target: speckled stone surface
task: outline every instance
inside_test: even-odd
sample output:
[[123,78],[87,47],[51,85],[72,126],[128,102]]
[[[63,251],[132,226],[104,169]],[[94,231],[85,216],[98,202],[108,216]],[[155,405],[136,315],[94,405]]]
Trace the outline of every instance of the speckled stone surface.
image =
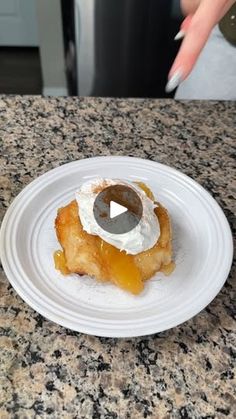
[[[235,269],[230,276],[221,292],[211,304],[195,318],[172,330],[144,338],[120,339],[99,338],[73,332],[44,319],[21,300],[9,284],[4,273],[0,272],[0,361],[0,418],[59,418],[92,419],[193,418],[236,418],[236,404],[234,391],[236,346],[235,337]],[[0,138],[1,146],[0,171],[1,219],[12,200],[25,185],[42,173],[69,161],[97,155],[123,155],[136,156],[161,162],[179,169],[199,182],[214,196],[223,209],[233,229],[236,190],[235,175],[236,105],[232,102],[194,102],[178,103],[171,100],[132,100],[60,98],[56,99],[43,99],[39,97],[0,97]]]

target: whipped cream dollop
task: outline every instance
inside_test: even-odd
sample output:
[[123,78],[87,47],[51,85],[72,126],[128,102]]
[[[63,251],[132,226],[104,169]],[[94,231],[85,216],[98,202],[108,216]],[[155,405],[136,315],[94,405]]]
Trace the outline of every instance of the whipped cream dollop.
[[[152,200],[148,198],[144,191],[137,185],[131,182],[118,179],[97,178],[85,182],[75,194],[78,205],[80,218],[83,228],[87,233],[98,236],[106,242],[114,246],[122,251],[123,250],[128,254],[134,255],[152,248],[157,241],[160,235],[160,228],[157,216],[154,211],[156,205]],[[121,234],[116,234],[110,233],[99,226],[94,216],[93,208],[96,197],[101,190],[113,185],[123,185],[133,189],[138,195],[141,200],[143,207],[143,213],[139,223],[129,232]]]

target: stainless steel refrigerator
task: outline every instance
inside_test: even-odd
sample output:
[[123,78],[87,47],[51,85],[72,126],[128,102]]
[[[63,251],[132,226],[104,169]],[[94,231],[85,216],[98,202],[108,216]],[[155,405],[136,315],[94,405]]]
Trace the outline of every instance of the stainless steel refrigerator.
[[62,8],[64,39],[68,87],[71,94],[86,96],[145,97],[166,97],[165,88],[167,74],[178,48],[178,44],[173,40],[181,22],[181,16],[178,0],[61,0]]

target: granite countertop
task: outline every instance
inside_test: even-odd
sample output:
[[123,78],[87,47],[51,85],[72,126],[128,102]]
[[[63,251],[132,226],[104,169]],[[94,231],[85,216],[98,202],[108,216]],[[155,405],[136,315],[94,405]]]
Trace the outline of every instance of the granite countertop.
[[[142,338],[122,339],[100,338],[77,333],[59,326],[45,319],[24,303],[9,284],[4,273],[0,271],[0,360],[0,418],[91,418],[95,419],[190,418],[236,418],[236,403],[233,391],[236,352],[234,311],[235,295],[235,271],[231,270],[230,276],[221,292],[209,306],[193,319],[178,327],[162,333]],[[233,229],[235,206],[235,140],[236,107],[234,102],[176,102],[172,100],[131,100],[67,98],[13,97],[1,96],[0,101],[0,140],[1,144],[0,175],[1,219],[10,203],[23,187],[39,175],[61,164],[82,158],[101,155],[129,155],[158,161],[174,167],[195,179],[211,193],[223,209]]]

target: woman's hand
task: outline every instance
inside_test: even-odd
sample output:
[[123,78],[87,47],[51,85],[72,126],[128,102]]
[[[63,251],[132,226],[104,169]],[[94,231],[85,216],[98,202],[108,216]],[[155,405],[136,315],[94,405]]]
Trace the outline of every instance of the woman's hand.
[[181,6],[183,11],[188,17],[186,27],[184,28],[185,36],[179,51],[171,69],[168,78],[169,80],[166,87],[166,91],[169,92],[176,88],[190,73],[196,62],[200,53],[204,46],[213,28],[226,13],[235,2],[235,0],[181,0]]

